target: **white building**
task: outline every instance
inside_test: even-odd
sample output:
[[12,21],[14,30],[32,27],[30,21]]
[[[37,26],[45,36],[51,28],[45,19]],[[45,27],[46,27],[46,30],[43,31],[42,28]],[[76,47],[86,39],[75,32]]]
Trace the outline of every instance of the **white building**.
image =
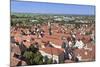
[[77,40],[74,46],[74,47],[78,47],[79,49],[83,48],[85,44],[80,40],[80,41]]
[[[43,57],[46,57],[53,60],[54,63],[56,60],[56,63],[59,63],[64,61],[64,50],[62,49],[56,48],[46,47],[48,48],[43,48],[39,50]],[[45,58],[44,59],[45,61]]]

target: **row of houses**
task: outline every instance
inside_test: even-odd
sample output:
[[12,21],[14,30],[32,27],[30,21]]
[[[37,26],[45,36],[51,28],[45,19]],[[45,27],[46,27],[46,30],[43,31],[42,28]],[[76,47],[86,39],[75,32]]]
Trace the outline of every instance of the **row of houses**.
[[[23,35],[21,31],[22,30],[26,30],[24,29],[20,28],[17,30],[12,31],[11,36],[13,36],[15,41],[19,43],[20,44],[22,44],[28,48],[30,46],[34,43],[38,43],[37,46],[38,44],[39,51],[42,55],[44,58],[45,61],[45,57],[46,57],[53,60],[53,63],[59,63],[66,62],[69,60],[64,57],[68,56],[66,54],[66,50],[64,49],[68,47],[67,46],[69,43],[69,41],[65,41],[67,40],[65,39],[72,38],[71,32],[72,30],[69,28],[68,28],[70,31],[66,30],[64,31],[66,32],[58,32],[59,28],[63,28],[59,26],[56,27],[57,23],[56,25],[56,22],[52,28],[52,35],[49,35],[48,32],[48,26],[45,25],[40,27],[45,31],[44,33],[44,37],[37,38],[37,34],[35,35],[31,34]],[[91,52],[95,51],[94,50],[92,46],[91,48],[92,45],[91,40],[91,36],[89,35],[83,35],[79,33],[82,31],[78,29],[76,30],[75,28],[74,33],[75,31],[77,35],[72,34],[74,35],[77,41],[75,41],[77,45],[75,45],[75,47],[79,47],[77,48],[79,49],[74,51],[79,54],[74,54],[76,55],[74,56],[77,57],[80,61],[84,60],[81,58],[87,56],[86,59],[90,59],[94,59],[94,57],[93,55],[95,54]],[[92,56],[93,56],[92,58],[91,58],[88,56],[88,51],[90,53],[89,55],[93,54]],[[87,45],[90,44],[91,46],[89,47],[85,47],[85,50],[83,47]],[[72,57],[69,53],[69,57],[72,58]],[[62,29],[60,29],[60,31],[64,30]],[[17,52],[16,50],[18,49],[15,49],[15,52]],[[91,28],[91,27],[86,26],[89,28]],[[29,30],[29,29],[27,30],[28,32]],[[80,39],[79,41],[77,40]],[[67,43],[62,43],[65,42]],[[87,49],[90,48],[92,49]],[[83,52],[82,54],[80,53]],[[88,29],[90,30],[92,29]],[[79,30],[80,32],[78,32]],[[12,51],[14,51],[13,49]]]

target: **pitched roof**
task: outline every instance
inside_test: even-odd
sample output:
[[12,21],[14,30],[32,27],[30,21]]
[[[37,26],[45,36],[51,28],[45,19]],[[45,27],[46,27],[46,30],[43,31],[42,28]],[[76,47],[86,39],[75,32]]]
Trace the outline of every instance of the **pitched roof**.
[[31,42],[30,42],[27,41],[22,43],[28,48],[31,46]]
[[83,61],[84,60],[88,60],[87,61],[96,59],[95,58],[95,51],[93,46],[92,51],[87,50],[83,49],[78,49],[74,50],[74,52],[76,56],[80,55]]
[[46,47],[48,48],[43,48],[39,50],[46,52],[44,53],[47,53],[53,55],[57,55],[57,56],[62,54],[64,51],[63,49],[56,48]]
[[67,38],[71,36],[68,34],[54,33],[56,34],[54,34],[50,36],[51,35],[47,35],[41,40],[44,42],[48,42],[48,41],[53,43],[54,44],[58,46],[61,46],[63,41],[61,39],[62,35],[63,36]]
[[16,45],[11,43],[11,52],[13,52],[20,55],[21,53],[19,46]]
[[10,65],[12,67],[16,66],[20,61],[20,60],[14,57],[10,57],[12,58],[9,60],[11,60]]
[[84,38],[83,42],[85,43],[89,43],[91,39],[91,36],[89,35],[84,35],[83,38]]

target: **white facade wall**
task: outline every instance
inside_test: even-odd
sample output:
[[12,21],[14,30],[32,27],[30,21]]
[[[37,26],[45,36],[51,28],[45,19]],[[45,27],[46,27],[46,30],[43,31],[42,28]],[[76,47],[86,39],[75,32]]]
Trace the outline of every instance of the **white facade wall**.
[[52,43],[50,44],[56,48],[61,48],[61,46],[56,46],[58,45]]
[[43,55],[41,56],[45,56],[43,57],[47,56],[49,59],[53,58],[53,62],[55,59],[58,64],[59,62],[59,56],[55,55],[51,56],[53,55],[46,53],[45,52],[40,50],[39,52]]
[[[62,48],[62,46],[58,46],[52,43],[51,44],[52,46],[56,48]],[[65,53],[65,50],[64,51]]]
[[60,62],[64,61],[64,53],[59,56],[59,60]]

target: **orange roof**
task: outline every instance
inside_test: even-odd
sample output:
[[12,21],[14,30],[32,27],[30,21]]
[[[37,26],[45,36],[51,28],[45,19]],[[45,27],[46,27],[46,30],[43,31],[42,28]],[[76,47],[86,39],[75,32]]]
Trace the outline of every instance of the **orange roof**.
[[77,34],[76,37],[76,39],[83,39],[83,35]]
[[40,39],[35,39],[35,43],[36,42],[40,45],[44,44],[42,43],[44,42]]
[[11,52],[13,52],[17,54],[21,54],[21,52],[19,46],[15,46],[15,44],[11,44]]
[[46,38],[46,37],[42,39],[42,43],[43,42],[47,43],[48,41],[51,42],[56,45],[61,45],[62,44],[62,40],[61,39],[51,38]]
[[95,51],[93,50],[91,51],[82,49],[78,49],[74,50],[75,55],[78,56],[78,53],[82,58],[83,59],[94,59],[93,55],[94,56],[95,55],[92,51]]
[[31,36],[23,36],[23,40],[30,40],[31,38]]
[[15,38],[14,38],[16,42],[22,42],[22,38],[19,36],[15,36]]
[[31,46],[31,42],[30,42],[27,41],[22,43],[28,48]]
[[20,63],[20,60],[14,57],[12,57],[10,58],[11,62],[10,63],[11,67],[13,67],[17,65],[18,63],[19,61]]
[[53,55],[60,55],[64,52],[63,49],[55,48],[48,47],[46,48],[39,49],[45,52],[46,53]]
[[87,35],[84,35],[83,39],[84,38],[83,42],[86,43],[90,42],[91,36]]
[[43,37],[42,40],[42,41],[47,43],[49,41],[56,45],[61,46],[63,41],[61,39],[62,36],[67,37],[65,38],[71,37],[70,34],[66,34],[56,33],[50,36],[51,35],[45,35],[44,39]]

